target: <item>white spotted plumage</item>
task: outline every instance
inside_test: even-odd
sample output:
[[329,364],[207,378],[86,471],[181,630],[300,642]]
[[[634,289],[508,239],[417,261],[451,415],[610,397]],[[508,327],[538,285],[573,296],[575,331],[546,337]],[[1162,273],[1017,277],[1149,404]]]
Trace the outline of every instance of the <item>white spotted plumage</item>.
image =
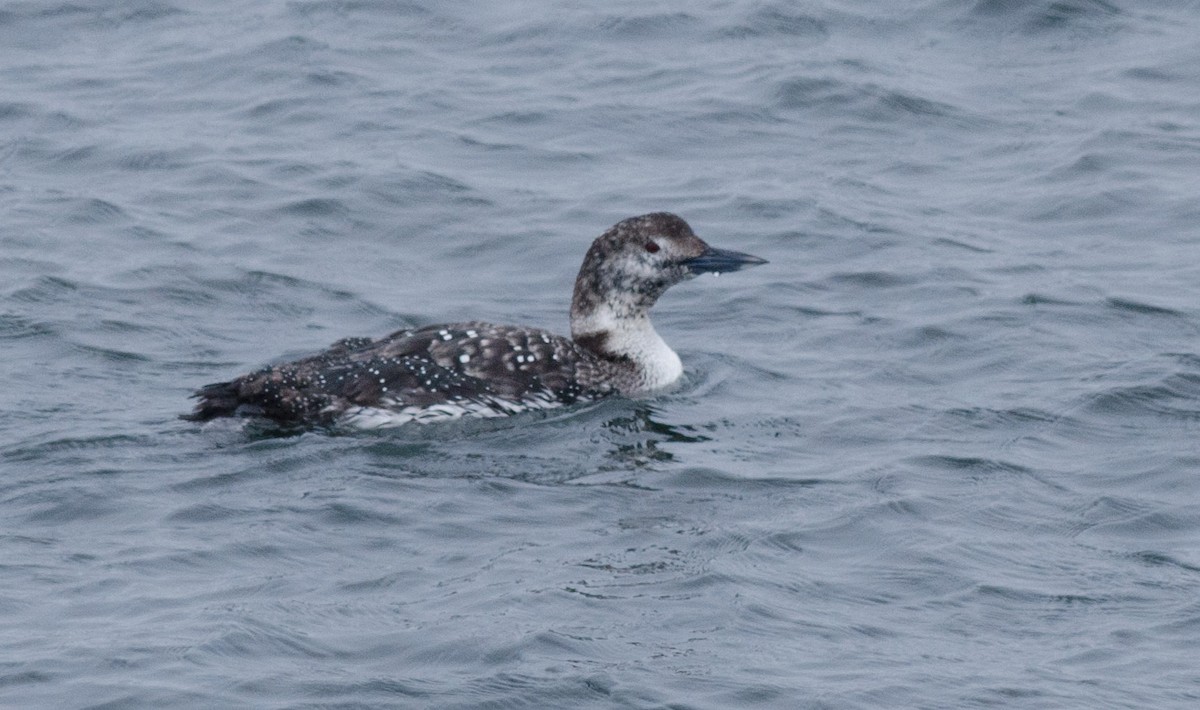
[[189,419],[204,421],[215,417],[242,414],[263,416],[283,423],[344,425],[371,428],[472,417],[504,416],[533,409],[553,408],[616,394],[632,395],[667,386],[682,376],[681,360],[653,328],[647,313],[659,296],[672,285],[700,273],[735,269],[764,262],[749,255],[713,249],[698,238],[681,218],[664,212],[623,220],[595,240],[588,251],[576,280],[571,309],[571,339],[533,328],[476,322],[403,330],[381,339],[349,338],[312,357],[265,368],[230,381],[204,386],[195,395],[201,400]]

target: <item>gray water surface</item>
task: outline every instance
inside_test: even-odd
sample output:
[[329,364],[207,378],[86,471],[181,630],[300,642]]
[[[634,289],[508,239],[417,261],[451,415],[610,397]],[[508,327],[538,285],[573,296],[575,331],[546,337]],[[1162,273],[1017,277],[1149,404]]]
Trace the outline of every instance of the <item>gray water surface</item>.
[[[1068,1],[579,3],[18,1],[0,7],[0,702],[13,708],[1193,708],[1200,702],[1200,7],[1193,3]],[[565,329],[572,280],[589,241],[618,219],[659,209],[680,213],[710,243],[767,257],[769,266],[677,286],[658,305],[655,324],[685,360],[686,380],[671,392],[538,415],[365,434],[277,436],[232,422],[199,427],[179,420],[193,388],[350,337],[467,318]]]

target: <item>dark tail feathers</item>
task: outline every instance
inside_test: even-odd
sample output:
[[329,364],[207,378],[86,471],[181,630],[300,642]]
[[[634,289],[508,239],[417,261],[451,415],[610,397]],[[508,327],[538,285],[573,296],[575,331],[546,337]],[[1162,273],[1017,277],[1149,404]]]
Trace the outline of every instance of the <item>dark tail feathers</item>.
[[188,421],[205,422],[217,417],[234,415],[241,404],[237,384],[233,381],[208,384],[196,391],[191,397],[200,399],[192,413],[180,415],[180,418]]

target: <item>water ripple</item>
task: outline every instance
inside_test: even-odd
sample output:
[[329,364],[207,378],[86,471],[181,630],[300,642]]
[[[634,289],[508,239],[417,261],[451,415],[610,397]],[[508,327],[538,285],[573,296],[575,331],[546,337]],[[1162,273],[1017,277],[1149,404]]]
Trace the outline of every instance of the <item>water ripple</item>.
[[[744,0],[685,7],[472,4],[328,0],[210,6],[143,0],[98,5],[52,0],[0,7],[0,212],[0,331],[7,377],[0,393],[1,566],[0,706],[127,707],[1187,707],[1194,705],[1200,476],[1195,167],[1198,155],[1197,14],[1162,3],[1137,12],[1102,1],[808,4]],[[387,432],[303,431],[230,421],[198,427],[179,420],[193,388],[354,335],[379,335],[408,325],[480,317],[564,330],[572,279],[590,239],[621,217],[663,208],[681,213],[711,243],[769,258],[760,270],[678,286],[657,304],[655,327],[685,360],[686,379],[671,391],[506,419]]]

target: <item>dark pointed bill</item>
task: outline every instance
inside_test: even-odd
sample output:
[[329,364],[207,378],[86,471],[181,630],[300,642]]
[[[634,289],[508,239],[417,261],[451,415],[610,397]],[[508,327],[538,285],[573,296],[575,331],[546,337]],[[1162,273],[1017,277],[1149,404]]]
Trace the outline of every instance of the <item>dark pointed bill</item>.
[[743,268],[768,263],[766,260],[749,254],[735,251],[708,247],[703,253],[696,257],[681,262],[689,271],[695,274],[708,273],[720,273],[736,271]]

